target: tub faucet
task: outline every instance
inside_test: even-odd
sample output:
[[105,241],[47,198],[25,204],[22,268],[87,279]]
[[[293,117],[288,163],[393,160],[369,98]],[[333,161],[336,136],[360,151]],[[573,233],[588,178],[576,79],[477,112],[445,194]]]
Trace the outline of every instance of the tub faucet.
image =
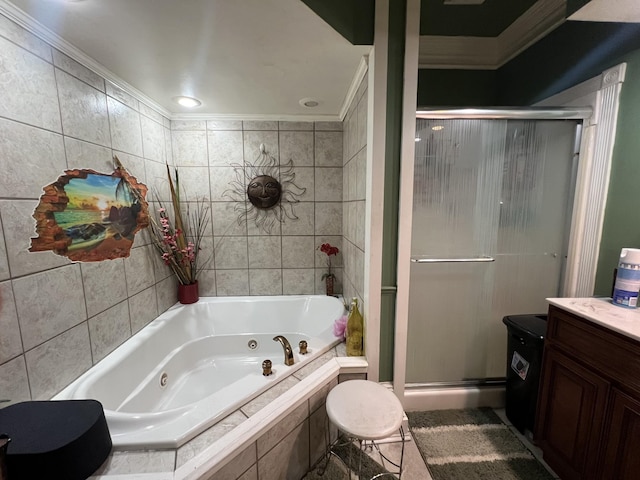
[[294,363],[293,351],[289,342],[284,336],[280,335],[274,337],[273,340],[280,342],[284,350],[284,364],[291,367]]

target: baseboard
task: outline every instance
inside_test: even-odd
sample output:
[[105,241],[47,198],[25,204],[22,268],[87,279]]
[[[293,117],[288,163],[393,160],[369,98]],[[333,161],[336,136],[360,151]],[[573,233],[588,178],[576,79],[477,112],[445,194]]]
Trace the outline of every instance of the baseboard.
[[453,388],[449,387],[437,388],[426,387],[418,388],[406,388],[404,398],[404,407],[405,411],[423,411],[448,409],[471,408],[485,407],[498,408],[504,408],[505,404],[505,390],[504,386],[475,386],[471,387],[457,387]]

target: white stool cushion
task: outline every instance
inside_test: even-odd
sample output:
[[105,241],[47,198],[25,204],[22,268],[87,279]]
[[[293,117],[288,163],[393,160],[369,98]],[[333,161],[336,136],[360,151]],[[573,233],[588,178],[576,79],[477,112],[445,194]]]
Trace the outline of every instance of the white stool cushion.
[[326,400],[326,406],[327,414],[331,422],[347,435],[364,440],[376,440],[385,438],[398,431],[402,423],[403,417],[403,408],[397,397],[391,391],[379,384],[368,380],[351,380],[339,384],[330,391]]

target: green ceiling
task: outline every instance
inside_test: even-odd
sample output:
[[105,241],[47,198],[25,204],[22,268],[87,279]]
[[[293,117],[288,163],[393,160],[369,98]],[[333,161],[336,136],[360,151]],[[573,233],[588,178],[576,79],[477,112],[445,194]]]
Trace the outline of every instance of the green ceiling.
[[429,35],[467,36],[490,37],[496,37],[534,4],[537,0],[487,0],[481,5],[445,5],[442,0],[421,0],[421,6],[420,35]]
[[[486,0],[481,5],[445,5],[443,0],[421,0],[421,10],[420,31],[421,35],[469,36],[488,37],[497,36],[534,4],[537,0]],[[375,0],[301,0],[310,8],[353,44],[372,44]],[[568,0],[570,8],[576,9],[590,0]]]

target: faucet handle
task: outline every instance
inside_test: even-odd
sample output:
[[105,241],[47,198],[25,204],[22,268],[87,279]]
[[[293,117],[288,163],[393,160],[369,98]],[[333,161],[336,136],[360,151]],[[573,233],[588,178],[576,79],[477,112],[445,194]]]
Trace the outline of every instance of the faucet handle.
[[268,359],[267,359],[262,362],[263,376],[268,376],[272,374],[272,361]]
[[303,340],[302,339],[299,343],[299,353],[302,355],[306,355],[308,352],[307,347],[308,349],[308,346],[307,341]]

